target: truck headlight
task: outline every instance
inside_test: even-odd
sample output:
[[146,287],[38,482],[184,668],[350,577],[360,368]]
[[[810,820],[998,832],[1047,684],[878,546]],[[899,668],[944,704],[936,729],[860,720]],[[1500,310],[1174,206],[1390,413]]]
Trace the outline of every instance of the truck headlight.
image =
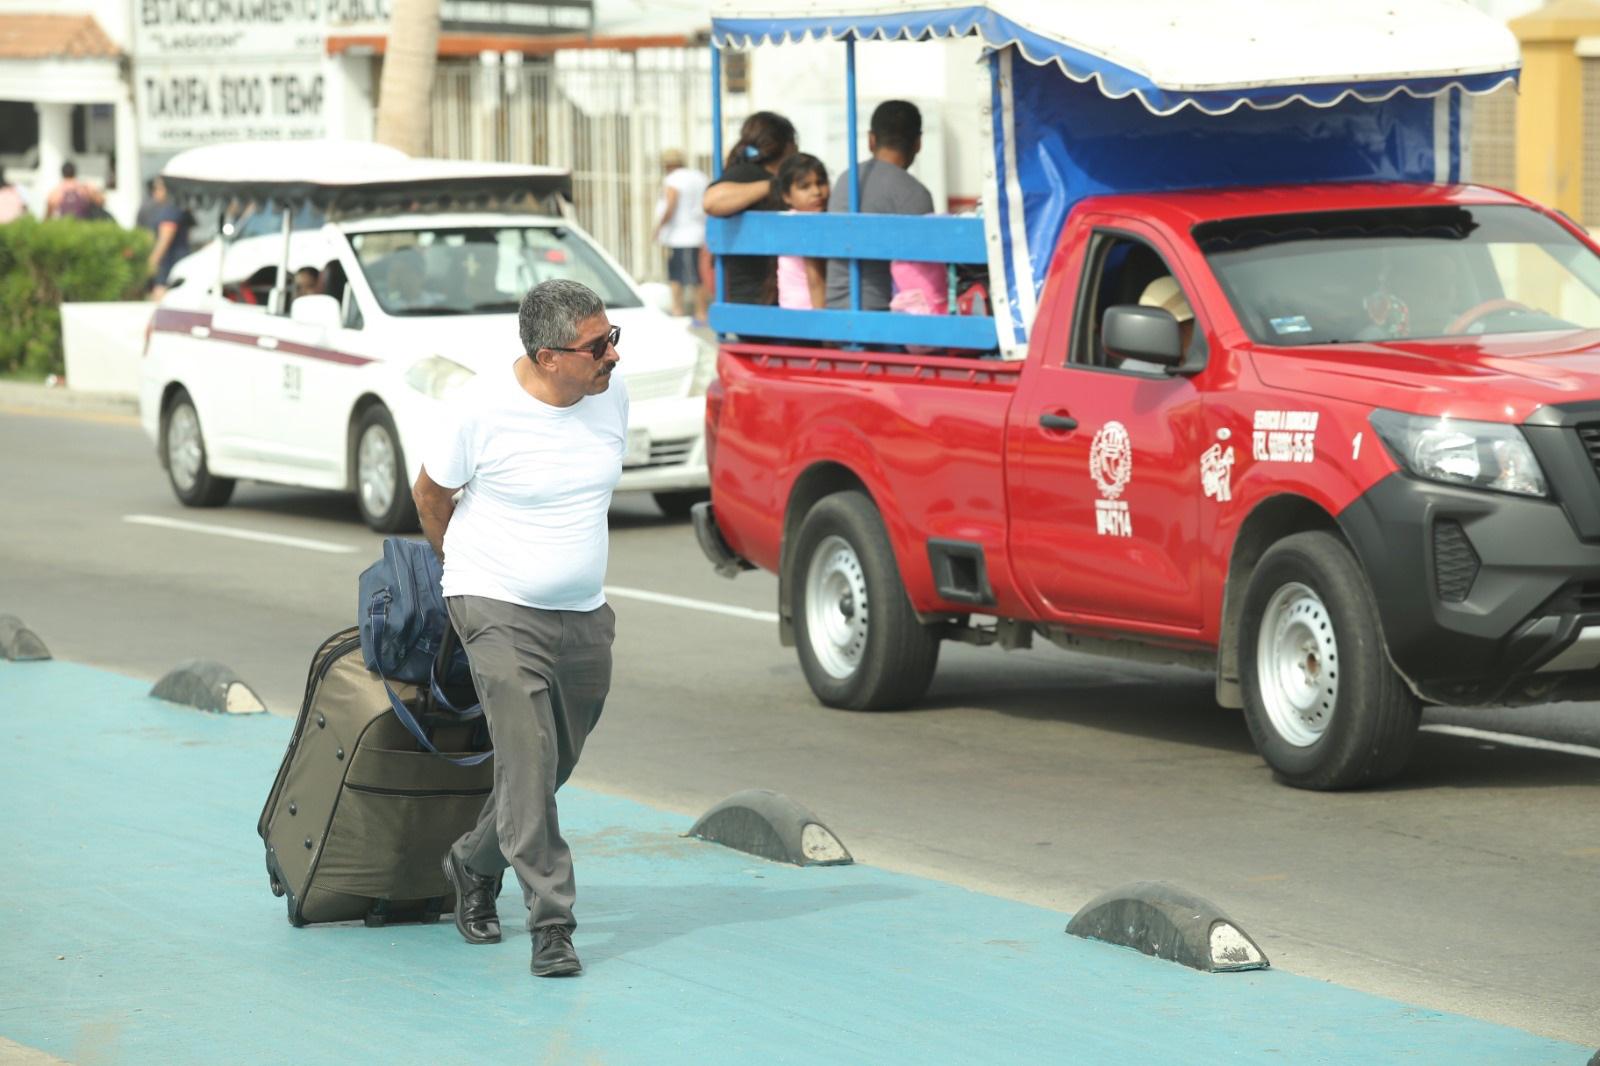
[[1548,496],[1547,481],[1521,430],[1511,424],[1418,416],[1382,409],[1373,411],[1368,420],[1397,462],[1412,475],[1438,482],[1531,496]]
[[454,361],[440,356],[431,356],[412,364],[405,373],[405,380],[411,387],[436,400],[444,398],[470,380],[476,374],[473,370]]
[[689,392],[690,396],[699,396],[705,393],[711,381],[715,378],[717,369],[718,345],[697,336],[698,356]]

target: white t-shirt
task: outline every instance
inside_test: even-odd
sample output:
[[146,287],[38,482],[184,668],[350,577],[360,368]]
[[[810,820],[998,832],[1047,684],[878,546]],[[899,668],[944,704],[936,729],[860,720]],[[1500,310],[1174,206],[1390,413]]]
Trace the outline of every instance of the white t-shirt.
[[444,596],[474,595],[546,610],[592,611],[604,604],[603,586],[608,550],[608,512],[625,451],[629,404],[621,374],[613,374],[608,389],[565,408],[548,405],[525,391],[508,362],[501,370],[478,375],[447,401],[440,427],[422,460],[429,477],[443,487],[466,487],[445,533]]
[[698,248],[705,244],[705,218],[703,202],[708,185],[708,178],[700,171],[687,167],[678,167],[665,176],[664,187],[678,191],[677,199],[674,211],[661,231],[661,242],[669,248]]

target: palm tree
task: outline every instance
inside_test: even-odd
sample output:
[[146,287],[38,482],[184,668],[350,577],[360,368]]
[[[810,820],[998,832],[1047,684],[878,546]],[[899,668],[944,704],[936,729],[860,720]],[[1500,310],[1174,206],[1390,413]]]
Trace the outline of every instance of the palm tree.
[[375,139],[415,156],[424,155],[428,148],[431,100],[440,28],[440,0],[391,0],[392,15],[380,86]]

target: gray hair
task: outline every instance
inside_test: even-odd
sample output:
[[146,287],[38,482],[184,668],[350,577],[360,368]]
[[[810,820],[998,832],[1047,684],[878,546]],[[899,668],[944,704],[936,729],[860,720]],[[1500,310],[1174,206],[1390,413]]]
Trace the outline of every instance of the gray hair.
[[604,312],[606,306],[595,292],[581,283],[564,279],[553,279],[532,287],[522,299],[519,310],[519,333],[526,353],[531,356],[543,348],[563,348],[571,346],[577,339],[579,322]]

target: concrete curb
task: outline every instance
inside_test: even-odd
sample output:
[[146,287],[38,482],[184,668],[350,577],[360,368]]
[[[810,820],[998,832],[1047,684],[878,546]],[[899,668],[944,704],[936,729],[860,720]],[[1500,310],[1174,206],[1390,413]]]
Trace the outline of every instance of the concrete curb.
[[43,641],[17,617],[9,614],[0,616],[0,657],[12,661],[37,661],[50,660],[52,656]]
[[739,792],[716,804],[699,819],[686,835],[718,844],[776,862],[802,866],[853,864],[853,859],[838,837],[806,808],[782,794],[769,790],[755,789]]
[[60,410],[112,414],[138,414],[138,400],[136,396],[120,393],[82,391],[39,383],[0,380],[0,407],[9,406],[45,410]]
[[1074,914],[1065,931],[1072,935],[1128,947],[1146,954],[1205,972],[1226,972],[1265,969],[1270,965],[1264,953],[1247,933],[1210,901],[1169,883],[1140,881],[1115,888],[1095,898]]
[[211,660],[189,660],[178,665],[161,678],[149,692],[150,697],[214,713],[227,714],[243,714],[264,713],[267,709],[258,695],[227,665]]

